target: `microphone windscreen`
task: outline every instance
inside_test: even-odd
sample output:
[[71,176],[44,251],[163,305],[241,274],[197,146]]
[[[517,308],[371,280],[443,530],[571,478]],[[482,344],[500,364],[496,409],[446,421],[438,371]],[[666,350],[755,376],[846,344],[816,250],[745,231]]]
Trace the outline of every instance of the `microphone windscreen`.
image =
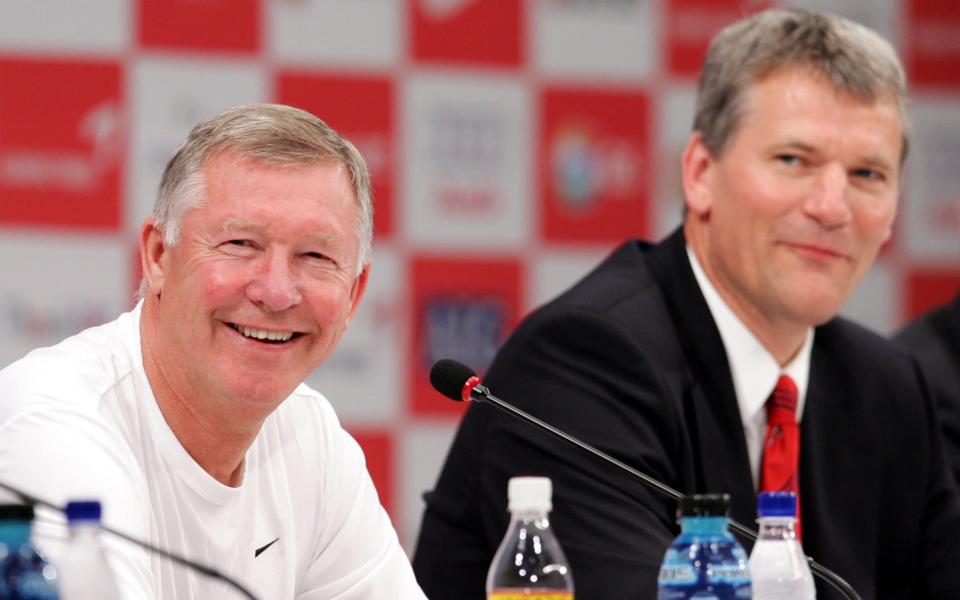
[[441,359],[434,364],[430,372],[430,382],[435,389],[445,396],[458,402],[463,400],[461,395],[464,385],[470,378],[475,376],[475,372],[469,367],[457,361],[450,359]]

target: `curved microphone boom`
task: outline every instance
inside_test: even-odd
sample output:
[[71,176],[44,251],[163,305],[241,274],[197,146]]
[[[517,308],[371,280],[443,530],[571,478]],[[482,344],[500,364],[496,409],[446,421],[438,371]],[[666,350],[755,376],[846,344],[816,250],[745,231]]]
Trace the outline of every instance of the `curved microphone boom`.
[[[257,600],[256,596],[237,581],[220,572],[216,569],[191,560],[155,546],[109,527],[101,523],[99,529],[119,538],[123,539],[148,551],[181,565],[185,566],[213,579],[219,580],[234,588],[245,597],[251,600]],[[27,493],[8,484],[0,482],[0,489],[10,492],[21,499],[24,503],[43,507],[63,514],[67,511],[62,507]]]
[[[635,477],[650,487],[675,500],[683,498],[684,494],[615,458],[492,395],[471,368],[453,359],[441,359],[434,364],[430,372],[430,381],[434,388],[443,395],[455,401],[473,401],[491,404],[514,417],[529,424],[589,453],[607,463],[611,464]],[[807,556],[806,558],[813,574],[851,600],[862,600],[850,584],[838,575]],[[757,538],[757,531],[729,518],[730,527],[754,542]]]

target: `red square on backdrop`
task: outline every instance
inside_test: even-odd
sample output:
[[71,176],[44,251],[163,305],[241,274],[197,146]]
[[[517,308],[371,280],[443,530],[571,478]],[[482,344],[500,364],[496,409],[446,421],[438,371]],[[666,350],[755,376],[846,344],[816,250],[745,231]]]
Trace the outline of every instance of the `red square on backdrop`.
[[480,373],[486,370],[496,351],[519,321],[521,292],[522,269],[517,259],[483,258],[443,258],[419,257],[412,260],[412,322],[414,330],[410,338],[414,348],[408,353],[411,388],[409,396],[413,413],[423,415],[460,415],[465,405],[445,399],[429,383],[429,370],[438,359],[449,358],[460,361]]
[[648,235],[650,219],[649,196],[651,152],[650,102],[646,94],[639,91],[594,91],[555,88],[543,90],[540,100],[542,124],[538,151],[541,227],[545,240],[566,242],[618,242],[625,237]]
[[911,320],[922,314],[948,303],[960,292],[960,267],[928,268],[914,270],[907,276],[907,282],[905,310],[904,321]]
[[696,77],[701,69],[710,41],[725,26],[743,17],[773,6],[773,2],[769,0],[668,0],[666,11],[665,39],[668,71],[671,75]]
[[148,48],[181,49],[250,53],[257,51],[261,46],[260,26],[261,12],[261,2],[256,0],[139,0],[138,23],[138,34],[141,45]]
[[124,106],[120,67],[116,62],[104,61],[93,62],[17,59],[0,59],[0,223],[105,230],[116,230],[121,223],[120,170],[125,149]]
[[377,490],[381,503],[390,516],[395,525],[398,521],[395,502],[396,494],[394,472],[394,445],[392,435],[387,431],[353,428],[348,428],[349,432],[363,449],[366,461],[366,467]]
[[370,171],[374,193],[375,218],[374,223],[374,236],[389,236],[393,230],[393,194],[396,169],[394,145],[395,136],[394,85],[392,80],[384,77],[368,77],[292,72],[283,72],[277,75],[276,87],[277,101],[304,109],[322,119],[356,146],[364,157]]
[[911,81],[913,85],[960,86],[960,46],[957,42],[960,38],[960,3],[941,0],[910,0],[906,1],[909,17],[906,21],[906,64]]
[[431,61],[483,63],[502,66],[519,66],[523,60],[523,26],[525,14],[521,0],[409,0],[411,20],[412,54],[417,61]]

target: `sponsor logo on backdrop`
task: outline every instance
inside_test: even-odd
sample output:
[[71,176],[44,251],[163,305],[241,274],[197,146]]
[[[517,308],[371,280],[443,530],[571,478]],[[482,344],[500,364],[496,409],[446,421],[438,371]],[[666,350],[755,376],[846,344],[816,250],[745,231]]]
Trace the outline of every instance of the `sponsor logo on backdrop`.
[[500,196],[500,176],[504,170],[507,155],[506,140],[507,121],[504,116],[495,111],[472,110],[444,103],[430,110],[428,151],[429,157],[436,179],[432,196],[439,214],[446,215],[483,214],[495,210]]
[[410,396],[414,412],[429,414],[458,414],[464,407],[444,400],[432,389],[427,377],[432,364],[443,357],[461,361],[481,373],[488,367],[498,348],[520,317],[521,273],[519,261],[511,259],[443,259],[421,258],[413,261],[412,293],[413,297],[413,350],[409,354],[409,369],[412,384]]
[[429,366],[443,358],[450,358],[483,370],[489,366],[501,341],[504,337],[508,318],[508,311],[501,298],[494,296],[486,298],[459,298],[453,297],[429,299],[424,307],[422,338],[425,342],[425,352],[424,365]]
[[600,196],[628,196],[641,187],[640,176],[643,157],[637,144],[627,139],[604,139],[591,133],[588,128],[564,127],[554,139],[551,150],[551,158],[554,188],[564,207],[573,211],[582,211],[590,208]]
[[0,177],[4,183],[12,187],[57,189],[74,193],[89,193],[96,188],[107,173],[116,167],[120,146],[120,114],[116,103],[107,101],[93,107],[82,117],[75,131],[76,139],[89,147],[90,151],[56,151],[8,150],[0,153]]
[[115,317],[103,303],[86,303],[77,301],[53,307],[41,307],[20,297],[8,295],[0,298],[0,331],[19,339],[19,344],[28,348],[56,343],[87,328],[104,323]]
[[567,241],[615,242],[625,237],[646,234],[649,221],[648,149],[649,144],[648,99],[642,91],[587,91],[572,89],[545,90],[542,100],[544,124],[541,141],[541,181],[543,232],[548,240]]
[[0,193],[7,201],[0,203],[0,222],[77,227],[114,228],[120,223],[120,168],[125,136],[120,69],[118,63],[108,62],[25,60],[0,60],[0,79],[5,83],[0,100],[0,120],[3,130],[0,140]]

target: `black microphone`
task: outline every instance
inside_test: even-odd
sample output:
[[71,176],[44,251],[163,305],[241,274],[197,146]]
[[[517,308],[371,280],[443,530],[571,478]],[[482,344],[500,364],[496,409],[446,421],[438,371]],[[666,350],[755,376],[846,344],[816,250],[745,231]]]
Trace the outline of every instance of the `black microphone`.
[[[235,589],[249,600],[257,600],[255,595],[237,581],[213,568],[191,560],[155,546],[114,529],[101,524],[100,529],[110,534],[125,540],[150,552],[170,560],[180,565],[185,566],[206,576],[224,582]],[[19,497],[24,503],[47,508],[62,514],[66,513],[66,509],[27,493],[4,482],[0,481],[0,489],[7,491]]]
[[[588,453],[628,473],[641,481],[646,485],[675,500],[685,498],[684,494],[590,445],[560,430],[491,394],[471,368],[457,361],[450,359],[441,359],[434,364],[430,372],[430,381],[434,388],[443,395],[455,401],[473,401],[481,403],[489,403],[512,416]],[[854,588],[840,576],[806,556],[812,573],[850,600],[862,600]],[[731,528],[752,541],[757,540],[757,531],[729,518],[729,524]]]

